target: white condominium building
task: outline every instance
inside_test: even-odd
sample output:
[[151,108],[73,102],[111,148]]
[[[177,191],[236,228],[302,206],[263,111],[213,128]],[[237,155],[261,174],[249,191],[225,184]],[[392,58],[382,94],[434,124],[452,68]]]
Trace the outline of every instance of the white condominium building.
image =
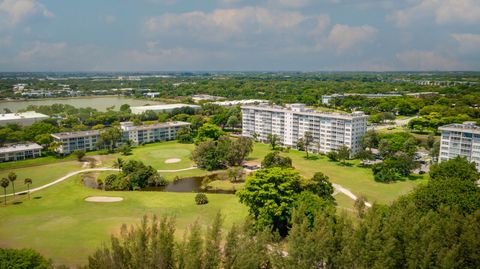
[[13,161],[21,160],[40,157],[41,155],[42,146],[35,143],[27,143],[25,144],[16,144],[3,147],[0,147],[0,162]]
[[465,157],[470,161],[475,163],[478,171],[480,171],[480,127],[473,122],[465,122],[462,124],[450,124],[440,127],[441,135],[439,162],[445,161],[454,158],[458,156]]
[[[167,141],[176,139],[176,134],[179,129],[185,126],[189,126],[191,123],[183,122],[170,122],[147,125],[136,126],[131,122],[122,122],[120,128],[122,135],[121,141],[117,144],[121,144],[124,142],[130,140],[134,145],[159,141]],[[76,150],[82,150],[89,151],[98,149],[98,142],[100,139],[101,130],[92,130],[88,131],[68,132],[52,134],[55,142],[59,142],[60,146],[56,150],[57,153],[62,154],[69,154]]]
[[251,137],[254,136],[259,140],[266,143],[269,134],[277,135],[281,144],[295,148],[300,138],[303,138],[306,132],[310,132],[313,137],[313,142],[309,148],[312,151],[326,153],[332,150],[338,149],[344,145],[350,148],[353,155],[360,150],[360,145],[361,139],[367,129],[367,116],[362,112],[356,112],[349,114],[318,112],[310,109],[306,109],[304,104],[291,104],[286,107],[262,105],[258,106],[242,106],[242,112],[243,116],[242,120],[243,128],[242,135]]

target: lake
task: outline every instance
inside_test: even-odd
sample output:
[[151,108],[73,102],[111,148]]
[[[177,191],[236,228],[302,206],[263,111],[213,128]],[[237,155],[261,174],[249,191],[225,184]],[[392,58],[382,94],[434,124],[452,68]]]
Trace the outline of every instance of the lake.
[[81,107],[91,107],[96,109],[100,111],[105,111],[109,107],[115,106],[115,110],[118,110],[122,104],[128,104],[131,106],[140,106],[148,104],[153,105],[163,104],[162,102],[149,100],[137,99],[125,97],[115,96],[107,96],[103,97],[99,96],[100,97],[90,97],[68,98],[35,99],[34,100],[18,101],[10,101],[0,100],[0,113],[4,113],[3,109],[5,108],[9,109],[14,112],[27,108],[30,105],[41,105],[64,104],[72,105],[72,106],[80,108]]

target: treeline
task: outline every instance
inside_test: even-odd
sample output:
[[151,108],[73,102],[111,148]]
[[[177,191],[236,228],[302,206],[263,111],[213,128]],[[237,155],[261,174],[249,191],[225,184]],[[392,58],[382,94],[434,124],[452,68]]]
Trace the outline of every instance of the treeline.
[[[302,202],[294,209],[289,226],[288,234],[283,237],[272,231],[271,225],[259,230],[259,219],[253,218],[241,226],[233,225],[226,234],[222,228],[222,217],[217,215],[210,226],[204,229],[196,222],[189,229],[182,241],[175,241],[175,221],[171,218],[145,218],[139,226],[123,227],[119,237],[113,236],[110,244],[98,249],[89,259],[88,268],[478,268],[480,263],[480,191],[474,181],[480,177],[474,167],[465,167],[466,160],[460,159],[453,162],[442,163],[431,175],[431,181],[388,206],[374,204],[372,208],[357,207],[358,218],[353,219],[350,215],[336,213],[333,205],[313,208],[311,204]],[[462,173],[455,170],[460,162],[464,164],[459,169]],[[285,182],[289,181],[289,174],[284,174]],[[289,203],[286,199],[276,203]]]

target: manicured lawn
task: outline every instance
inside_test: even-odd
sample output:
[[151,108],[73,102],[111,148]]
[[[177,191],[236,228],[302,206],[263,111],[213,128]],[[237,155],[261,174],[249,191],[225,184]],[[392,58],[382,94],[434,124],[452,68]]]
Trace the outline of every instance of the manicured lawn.
[[[81,169],[82,163],[75,161],[64,161],[60,162],[44,165],[27,167],[14,169],[0,169],[0,178],[7,177],[9,172],[13,172],[17,174],[17,179],[15,182],[15,191],[17,192],[27,190],[27,186],[23,184],[25,178],[31,178],[33,183],[31,184],[30,188],[41,186],[51,182],[73,171]],[[7,189],[7,194],[12,192],[12,185],[11,183]],[[0,195],[3,195],[3,187],[0,191]]]
[[[143,215],[175,216],[177,221],[177,233],[179,240],[183,236],[185,228],[198,219],[202,225],[208,225],[217,211],[221,210],[225,219],[224,227],[229,228],[234,222],[242,223],[247,213],[247,209],[239,203],[235,195],[207,194],[209,201],[207,205],[197,206],[194,201],[194,193],[136,192],[106,192],[90,189],[80,185],[78,176],[33,194],[36,199],[28,200],[24,197],[21,204],[10,204],[6,207],[0,206],[0,247],[13,247],[17,248],[28,247],[39,251],[47,257],[51,258],[57,263],[62,263],[70,265],[85,264],[88,256],[104,242],[108,242],[110,234],[117,233],[123,223],[132,224],[137,224]],[[126,200],[116,203],[93,203],[85,202],[84,198],[93,195],[120,196]]]
[[[173,170],[187,168],[193,166],[194,164],[190,159],[190,155],[194,148],[194,144],[181,144],[174,141],[167,142],[162,142],[144,145],[133,148],[131,156],[123,156],[120,154],[105,155],[106,159],[105,160],[104,165],[112,165],[114,160],[117,158],[121,158],[126,160],[133,159],[139,160],[148,165],[150,165],[159,170]],[[164,163],[167,159],[179,158],[181,162],[173,163]]]
[[[400,196],[407,193],[419,184],[426,181],[426,176],[420,177],[421,179],[400,181],[390,184],[378,183],[374,181],[371,169],[358,167],[358,161],[349,161],[350,166],[344,166],[337,162],[330,162],[327,157],[319,155],[314,155],[318,159],[305,159],[305,152],[301,152],[296,150],[290,150],[289,153],[281,153],[287,155],[292,159],[294,167],[304,176],[311,177],[316,172],[322,172],[328,176],[331,182],[339,184],[353,192],[355,195],[364,194],[370,202],[389,203],[396,199]],[[256,160],[261,161],[266,154],[271,150],[268,145],[256,143],[254,151],[250,157],[251,160]]]

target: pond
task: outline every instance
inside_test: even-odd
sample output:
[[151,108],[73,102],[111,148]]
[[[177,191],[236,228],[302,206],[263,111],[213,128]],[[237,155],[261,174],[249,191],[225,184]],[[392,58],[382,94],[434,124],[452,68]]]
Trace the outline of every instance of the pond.
[[19,110],[26,109],[30,105],[36,105],[38,106],[43,105],[64,104],[71,105],[78,108],[85,107],[91,107],[100,111],[105,111],[109,107],[115,106],[114,110],[119,110],[120,106],[124,104],[128,104],[131,106],[156,105],[163,104],[162,102],[150,100],[138,99],[131,98],[127,97],[115,96],[96,96],[92,97],[64,98],[38,99],[19,101],[12,101],[0,100],[0,112],[3,112],[4,107],[5,108],[9,109],[13,112],[17,112]]
[[214,190],[212,189],[206,190],[202,188],[202,182],[205,177],[199,176],[201,177],[190,177],[178,179],[174,180],[165,186],[159,187],[148,187],[141,190],[146,191],[181,192],[193,192],[197,193],[199,192],[212,193],[233,194],[236,192],[232,190]]
[[[140,191],[147,191],[170,192],[176,192],[189,193],[193,192],[196,193],[200,192],[209,193],[234,194],[236,192],[233,190],[212,190],[214,189],[204,190],[202,187],[202,182],[204,177],[201,176],[197,177],[190,177],[177,179],[170,182],[165,186],[157,187],[146,187]],[[99,187],[96,181],[96,177],[88,174],[82,177],[84,185],[90,188],[99,188]]]

